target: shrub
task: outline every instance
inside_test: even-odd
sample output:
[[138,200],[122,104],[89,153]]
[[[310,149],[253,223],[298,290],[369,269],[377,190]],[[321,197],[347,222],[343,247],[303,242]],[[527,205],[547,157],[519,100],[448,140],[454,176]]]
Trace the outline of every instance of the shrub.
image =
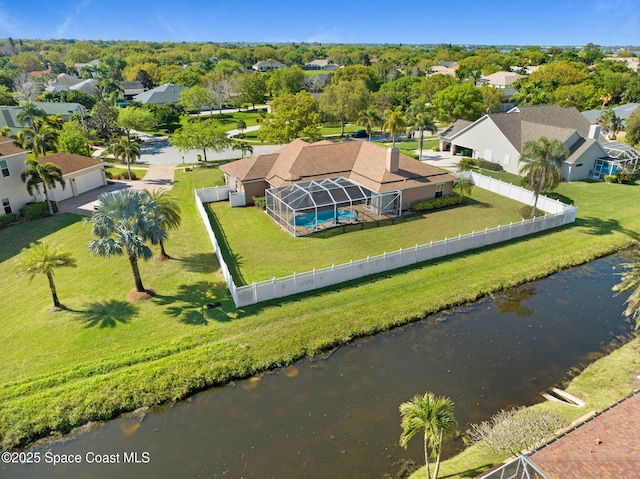
[[16,213],[10,213],[0,217],[0,226],[2,226],[15,222],[19,219],[19,215]]
[[262,208],[264,211],[266,208],[266,200],[265,196],[253,196],[252,199],[255,205],[256,206]]
[[628,184],[633,178],[633,174],[627,170],[623,169],[622,170],[618,170],[615,174],[616,180],[618,183],[624,184]]
[[47,204],[43,201],[44,202],[30,203],[25,205],[22,209],[24,216],[28,219],[33,219],[42,217],[46,215],[47,211]]
[[[128,172],[121,172],[115,175],[114,176],[112,172],[109,178],[119,180],[127,180],[129,179]],[[138,178],[135,171],[131,170],[131,179],[133,180],[137,180]]]
[[478,160],[478,164],[479,168],[480,168],[492,171],[502,171],[502,168],[500,164],[485,160],[481,158],[479,159]]
[[419,155],[408,150],[402,150],[401,148],[400,152],[404,155],[410,157],[414,159],[419,160]]
[[434,146],[432,149],[432,151],[437,152],[441,151],[440,150],[439,146]]
[[603,178],[606,183],[617,183],[617,179],[615,175],[605,175],[604,178]]
[[458,169],[462,171],[470,170],[472,166],[478,166],[478,162],[472,158],[468,157],[462,157],[458,164]]
[[411,206],[411,210],[416,212],[420,212],[429,211],[437,209],[451,206],[456,205],[460,203],[460,196],[456,193],[451,194],[451,195],[443,197],[420,201],[415,203]]

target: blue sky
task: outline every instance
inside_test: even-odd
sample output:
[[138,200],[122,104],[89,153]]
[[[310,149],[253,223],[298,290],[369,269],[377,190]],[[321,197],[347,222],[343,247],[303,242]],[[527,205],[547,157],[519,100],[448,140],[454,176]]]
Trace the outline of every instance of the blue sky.
[[638,0],[538,0],[531,2],[516,0],[462,0],[449,2],[428,0],[401,2],[374,0],[343,1],[333,0],[316,1],[226,0],[197,1],[155,0],[0,0],[0,38],[64,38],[114,40],[246,42],[393,43],[513,44],[518,45],[583,45],[589,42],[605,45],[640,45],[640,8]]

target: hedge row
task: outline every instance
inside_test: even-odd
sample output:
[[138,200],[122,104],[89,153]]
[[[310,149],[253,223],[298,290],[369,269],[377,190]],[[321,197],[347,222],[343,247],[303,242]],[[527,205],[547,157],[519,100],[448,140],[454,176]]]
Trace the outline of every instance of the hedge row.
[[452,195],[416,202],[411,207],[412,211],[419,212],[429,211],[458,204],[461,202],[461,198],[459,194],[453,193]]
[[15,222],[19,219],[19,215],[16,213],[10,213],[3,216],[0,216],[0,226],[2,226]]

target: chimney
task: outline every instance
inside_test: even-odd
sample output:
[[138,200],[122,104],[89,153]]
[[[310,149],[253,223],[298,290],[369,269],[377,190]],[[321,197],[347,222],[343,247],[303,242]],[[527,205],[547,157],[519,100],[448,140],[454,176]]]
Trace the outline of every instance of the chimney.
[[387,154],[386,167],[388,171],[394,173],[398,172],[399,168],[399,157],[400,153],[398,148],[392,147],[387,150]]
[[590,124],[588,136],[589,139],[593,139],[598,140],[598,139],[600,135],[600,125],[596,123],[597,124]]

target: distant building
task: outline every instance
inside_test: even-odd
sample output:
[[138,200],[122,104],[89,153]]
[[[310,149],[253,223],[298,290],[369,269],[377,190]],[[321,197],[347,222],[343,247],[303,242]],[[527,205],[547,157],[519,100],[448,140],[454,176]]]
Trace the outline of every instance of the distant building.
[[257,71],[264,72],[285,67],[283,63],[279,61],[271,59],[260,61],[253,65],[252,68]]
[[177,104],[180,100],[180,93],[188,88],[180,86],[171,83],[168,83],[142,93],[135,95],[132,99],[137,102],[144,104],[170,104],[168,103]]
[[305,64],[304,67],[305,70],[330,70],[328,71],[336,70],[339,66],[332,63],[327,59],[317,59],[312,61]]

